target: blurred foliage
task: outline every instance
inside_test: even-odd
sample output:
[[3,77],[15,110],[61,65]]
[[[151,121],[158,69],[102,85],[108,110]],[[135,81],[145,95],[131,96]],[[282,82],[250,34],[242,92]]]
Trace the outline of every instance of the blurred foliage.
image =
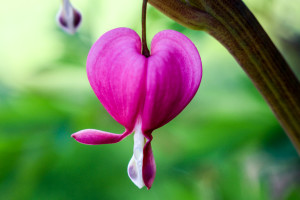
[[[98,146],[88,146],[80,144],[70,138],[70,134],[85,128],[92,128],[121,133],[123,129],[110,117],[94,95],[87,80],[85,69],[86,56],[92,43],[104,32],[117,27],[129,27],[141,33],[140,16],[141,1],[133,0],[98,1],[94,0],[84,1],[76,0],[72,1],[75,7],[82,12],[83,18],[82,26],[76,35],[70,36],[61,31],[55,24],[55,16],[59,6],[59,1],[44,1],[32,0],[15,2],[0,0],[0,60],[0,200],[39,200],[44,199],[59,200],[100,199],[104,200],[135,199],[185,199],[224,200],[283,199],[292,200],[300,199],[300,162],[299,157],[271,111],[251,82],[225,48],[206,33],[186,29],[166,17],[150,6],[148,10],[148,43],[157,32],[166,29],[172,29],[182,32],[195,42],[203,62],[203,79],[199,90],[194,100],[176,119],[154,132],[153,148],[157,166],[157,175],[151,190],[139,189],[132,184],[127,176],[126,168],[132,153],[133,140],[131,136],[118,144]],[[299,27],[300,0],[248,0],[244,1],[254,13],[291,64],[292,68],[299,74],[300,31]]]

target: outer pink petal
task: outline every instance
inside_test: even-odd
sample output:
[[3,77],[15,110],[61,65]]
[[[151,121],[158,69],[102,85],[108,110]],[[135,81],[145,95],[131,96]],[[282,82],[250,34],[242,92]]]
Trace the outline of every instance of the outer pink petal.
[[150,189],[153,183],[155,177],[156,171],[156,166],[152,150],[151,145],[151,140],[148,140],[145,145],[143,151],[144,155],[143,162],[143,179],[145,186],[149,189]]
[[131,133],[132,132],[127,131],[127,130],[122,134],[116,134],[102,131],[98,130],[90,129],[84,129],[86,130],[82,130],[71,135],[74,139],[81,143],[90,145],[109,144],[118,142]]
[[136,122],[137,116],[140,111],[144,101],[145,91],[145,86],[147,63],[145,57],[141,55],[141,44],[140,37],[133,30],[126,28],[117,28],[106,33],[92,46],[87,59],[87,68],[88,78],[95,93],[99,100],[114,119],[124,126],[130,131],[134,128]]
[[164,125],[175,117],[184,109],[194,96],[200,84],[202,73],[202,68],[200,56],[195,46],[186,36],[178,32],[170,30],[166,30],[158,33],[152,41],[151,48],[151,55],[148,59],[147,84],[147,91],[142,118],[142,128],[143,132],[149,132]]

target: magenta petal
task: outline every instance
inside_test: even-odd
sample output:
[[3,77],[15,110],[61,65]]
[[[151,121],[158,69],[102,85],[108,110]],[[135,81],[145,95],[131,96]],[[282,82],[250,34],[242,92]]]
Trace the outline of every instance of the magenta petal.
[[145,186],[149,189],[150,189],[153,183],[155,177],[156,171],[156,166],[152,150],[151,145],[151,140],[148,140],[145,145],[144,147],[143,154],[144,152],[143,165],[143,178]]
[[166,30],[158,33],[152,40],[151,49],[151,55],[148,59],[147,83],[146,96],[142,118],[142,128],[143,132],[151,131],[164,125],[175,117],[184,109],[194,96],[200,84],[202,73],[201,59],[197,50],[193,43],[184,35],[178,32],[170,30]]
[[137,116],[142,108],[145,94],[145,85],[147,64],[146,59],[141,53],[141,44],[140,37],[133,30],[126,28],[117,28],[106,33],[96,41],[89,53],[87,61],[87,68],[88,78],[93,89],[96,95],[100,101],[113,118],[129,130],[133,129],[137,120]]
[[84,129],[86,130],[82,130],[71,135],[75,140],[81,143],[91,145],[95,145],[106,144],[117,143],[131,133],[131,132],[126,130],[123,134],[116,134],[102,131],[98,130],[90,129]]

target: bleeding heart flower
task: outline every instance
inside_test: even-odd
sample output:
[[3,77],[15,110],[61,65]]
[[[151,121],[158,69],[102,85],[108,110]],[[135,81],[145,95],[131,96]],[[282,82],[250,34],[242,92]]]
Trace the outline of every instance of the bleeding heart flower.
[[74,34],[79,27],[79,26],[81,22],[81,15],[72,5],[69,0],[62,0],[62,5],[57,15],[57,20],[60,27],[68,33],[70,34]]
[[114,119],[126,128],[124,134],[116,134],[98,130],[88,129],[77,132],[72,135],[78,142],[92,145],[116,143],[123,139],[134,131],[134,152],[128,166],[128,174],[132,181],[140,188],[145,185],[149,190],[153,182],[156,171],[156,167],[151,147],[152,131],[164,125],[174,118],[184,109],[194,96],[200,84],[202,73],[202,68],[199,54],[193,43],[185,36],[178,32],[170,30],[159,32],[153,39],[151,46],[151,57],[146,57],[141,54],[141,41],[137,33],[130,29],[126,28],[117,28],[106,33],[92,46],[87,59],[87,68],[88,78],[93,89],[99,100]]

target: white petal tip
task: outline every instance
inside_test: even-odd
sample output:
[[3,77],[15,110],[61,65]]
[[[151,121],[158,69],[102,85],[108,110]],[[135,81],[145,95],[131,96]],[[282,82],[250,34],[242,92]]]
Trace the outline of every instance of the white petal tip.
[[144,187],[145,186],[142,176],[142,172],[141,167],[138,166],[134,158],[134,156],[133,156],[130,161],[128,167],[128,175],[132,182],[140,189]]
[[133,155],[129,163],[128,168],[128,174],[133,183],[140,189],[145,186],[145,184],[143,178],[143,159],[144,155],[143,154],[143,150],[145,143],[145,138],[142,132],[140,123],[139,122],[135,128],[134,141]]

